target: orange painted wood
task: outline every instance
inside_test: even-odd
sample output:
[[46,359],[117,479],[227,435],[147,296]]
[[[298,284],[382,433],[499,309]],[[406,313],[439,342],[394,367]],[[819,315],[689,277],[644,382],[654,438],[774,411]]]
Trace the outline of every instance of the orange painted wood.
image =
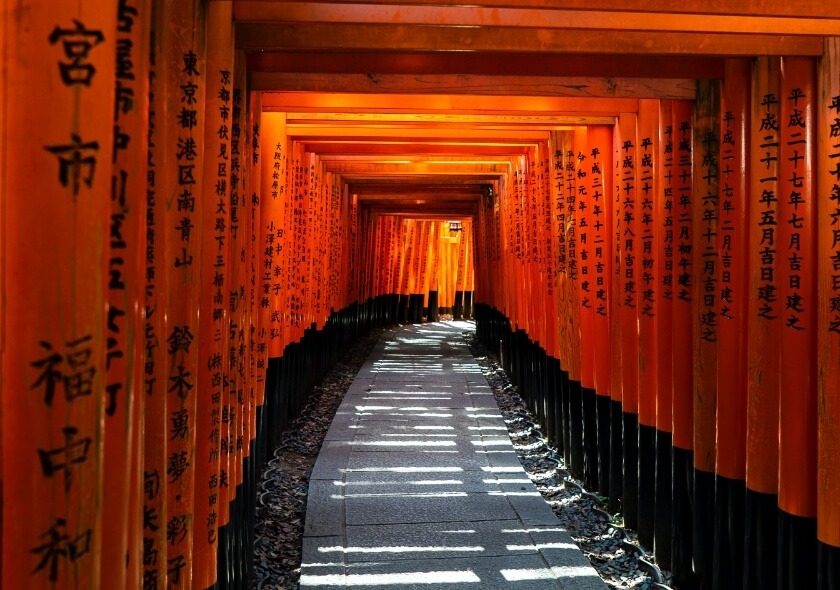
[[817,102],[818,125],[817,132],[819,147],[817,156],[818,194],[825,197],[818,199],[818,259],[817,274],[818,315],[816,325],[818,337],[817,362],[820,368],[818,387],[818,428],[817,515],[818,537],[823,543],[840,548],[840,503],[836,502],[840,494],[840,473],[837,468],[837,458],[840,454],[840,367],[836,361],[840,356],[840,215],[840,173],[836,164],[840,148],[840,126],[840,44],[836,38],[827,41],[819,77],[819,96]]
[[685,101],[674,101],[672,118],[675,137],[675,175],[674,220],[675,228],[674,265],[673,338],[673,390],[672,409],[673,443],[676,448],[692,450],[694,446],[693,419],[694,390],[693,385],[693,345],[694,339],[693,316],[694,287],[696,279],[693,253],[694,243],[693,202],[693,104]]
[[713,473],[715,466],[715,429],[718,323],[717,301],[718,289],[716,268],[719,261],[716,238],[718,233],[719,207],[718,185],[719,173],[719,134],[720,88],[717,82],[699,82],[698,98],[695,104],[693,129],[694,133],[693,224],[693,266],[695,270],[694,299],[694,458],[695,469]]
[[167,390],[166,427],[167,447],[166,470],[160,477],[165,480],[167,497],[166,533],[167,547],[167,583],[172,587],[191,587],[193,580],[193,543],[195,528],[195,480],[198,468],[196,456],[198,382],[201,359],[199,352],[199,302],[204,210],[203,162],[207,73],[204,42],[205,14],[202,3],[194,0],[179,0],[166,5],[167,42],[160,56],[169,110],[164,124],[171,132],[164,141],[164,148],[175,154],[168,164],[174,173],[171,185],[160,187],[166,207],[164,217],[166,241],[162,269],[167,275],[168,294],[178,293],[178,297],[167,297],[164,347]]
[[657,175],[659,144],[659,100],[642,100],[640,104],[637,132],[638,138],[636,165],[637,179],[635,210],[635,254],[634,259],[637,300],[637,313],[639,330],[638,357],[639,383],[638,393],[639,403],[639,423],[645,426],[655,427],[658,390],[658,355],[656,304],[659,294],[658,285],[657,250],[655,246],[656,221],[655,216],[655,200],[660,188]]
[[[728,14],[749,16],[760,14],[771,16],[787,16],[821,18],[837,18],[837,12],[833,6],[827,6],[818,0],[805,0],[794,7],[782,0],[748,0],[735,6],[725,0],[693,0],[676,5],[668,0],[630,0],[622,5],[623,10],[638,12],[651,11],[666,14],[696,13],[701,14]],[[522,0],[515,5],[525,7],[599,11],[616,9],[613,0],[566,0],[547,2],[547,0]],[[427,0],[367,0],[366,4],[379,5],[425,5]],[[469,5],[479,7],[508,7],[512,5],[509,0],[477,0]],[[244,0],[245,6],[259,2],[270,2],[274,0]]]
[[292,73],[285,71],[271,72],[256,72],[251,75],[255,90],[278,92],[286,91],[368,93],[456,94],[501,96],[515,93],[530,96],[563,97],[622,98],[652,97],[678,99],[691,99],[694,95],[694,81],[684,78],[664,79],[648,78],[555,77],[551,76],[527,77],[519,75],[421,74],[377,74],[371,77],[363,73]]
[[246,157],[243,163],[243,179],[248,173],[249,184],[248,189],[243,191],[243,206],[247,201],[250,214],[247,233],[248,239],[248,295],[250,302],[251,329],[254,336],[254,367],[257,398],[257,406],[263,406],[265,394],[265,380],[268,363],[267,329],[260,305],[261,295],[259,287],[263,272],[263,249],[260,242],[262,188],[261,183],[261,171],[262,153],[260,124],[261,120],[261,98],[259,93],[249,93],[247,97],[248,101],[248,127],[246,135]]
[[577,268],[579,275],[577,286],[579,295],[580,315],[580,347],[579,351],[581,368],[580,382],[583,388],[594,389],[595,354],[594,297],[595,286],[593,277],[595,273],[594,262],[593,201],[591,193],[592,185],[589,175],[591,169],[588,131],[587,127],[576,127],[574,133],[574,144],[577,185],[576,243]]
[[624,300],[623,256],[624,242],[624,194],[622,180],[623,152],[620,131],[617,125],[613,125],[612,157],[613,163],[610,180],[613,186],[611,207],[612,211],[612,222],[610,230],[610,238],[612,242],[612,274],[609,285],[610,304],[613,320],[611,332],[611,390],[610,394],[612,402],[621,402],[623,389],[623,358],[624,352],[622,347],[624,323],[622,320]]
[[610,292],[613,275],[612,271],[613,261],[612,253],[614,172],[613,161],[613,128],[608,126],[594,126],[589,129],[588,137],[589,145],[589,170],[591,209],[591,236],[592,272],[590,278],[592,285],[592,301],[594,316],[594,384],[597,395],[610,396],[612,384],[612,335],[613,321]]
[[197,378],[196,439],[194,462],[196,467],[195,488],[193,583],[197,588],[208,588],[216,582],[218,544],[218,485],[221,467],[221,421],[225,400],[229,399],[223,383],[230,382],[226,371],[229,364],[228,352],[231,345],[227,302],[233,281],[231,247],[231,206],[232,102],[234,67],[233,45],[232,2],[216,0],[207,6],[206,102],[205,107],[203,187],[206,199],[202,209],[202,241],[199,302],[202,312],[199,319],[199,370]]
[[[103,534],[101,495],[104,468],[103,447],[104,438],[107,330],[106,306],[109,298],[109,246],[117,15],[112,2],[52,6],[29,1],[3,5],[4,36],[0,42],[4,56],[3,144],[22,157],[5,156],[2,163],[3,257],[3,303],[0,426],[2,437],[2,588],[98,588]],[[116,510],[125,518],[125,507]]]
[[287,243],[284,209],[289,190],[286,183],[287,154],[289,150],[285,126],[285,114],[263,112],[260,119],[261,172],[260,195],[260,236],[259,245],[262,263],[258,276],[259,292],[260,323],[267,330],[268,358],[277,358],[282,356],[284,344],[284,305],[283,292],[285,287],[282,264],[284,260],[282,256]]
[[618,226],[621,232],[621,254],[620,265],[622,276],[621,284],[622,300],[622,308],[620,313],[622,362],[622,408],[625,413],[637,414],[639,410],[639,337],[638,327],[639,283],[641,278],[640,257],[640,241],[638,236],[639,200],[639,136],[637,115],[625,113],[619,117],[616,132],[618,150],[616,157],[618,164],[616,170],[621,198],[621,218]]
[[662,100],[659,106],[659,135],[657,159],[655,172],[657,189],[654,198],[654,241],[656,268],[656,278],[654,310],[656,317],[657,368],[656,427],[660,432],[672,433],[673,375],[673,309],[675,278],[675,197],[677,149],[673,120],[673,101]]
[[336,52],[275,52],[253,53],[248,55],[248,71],[253,72],[343,73],[363,74],[372,71],[382,74],[467,74],[491,76],[498,75],[555,76],[581,76],[651,78],[718,78],[724,75],[723,60],[717,58],[620,55],[591,56],[586,54],[560,55],[547,53],[517,54],[405,52],[395,50],[387,53]]
[[709,47],[725,47],[726,55],[820,55],[822,42],[820,36],[770,35],[741,33],[731,34],[719,32],[602,31],[595,35],[586,30],[538,28],[538,35],[531,29],[502,26],[496,27],[459,27],[428,25],[402,25],[398,27],[382,24],[242,22],[237,31],[237,47],[248,51],[293,50],[303,51],[336,49],[359,51],[386,51],[394,47],[410,51],[434,50],[440,51],[533,52],[614,54],[618,53],[662,55],[709,55]]
[[142,580],[142,511],[143,398],[143,316],[145,285],[145,219],[148,112],[148,60],[144,59],[149,50],[150,16],[149,3],[142,1],[121,4],[117,12],[117,59],[114,118],[114,149],[111,188],[110,240],[106,350],[104,469],[102,500],[103,530],[100,587],[139,588]]
[[779,194],[778,261],[781,327],[780,353],[782,361],[780,365],[779,508],[790,514],[806,517],[816,517],[817,484],[817,326],[817,239],[816,230],[817,216],[816,171],[814,164],[816,157],[816,64],[812,59],[783,59],[780,100],[780,138],[781,148]]
[[580,271],[578,250],[580,246],[578,240],[579,224],[576,137],[576,133],[570,132],[566,138],[566,156],[565,160],[567,217],[565,230],[567,267],[566,280],[566,335],[568,354],[568,366],[569,378],[573,381],[581,382],[580,304],[579,289]]
[[778,272],[779,217],[780,107],[781,59],[761,57],[755,61],[753,77],[750,158],[749,248],[750,264],[747,308],[748,318],[748,402],[746,475],[748,489],[770,494],[778,493],[779,363],[767,361],[779,358],[781,300],[779,294],[780,282]]
[[722,88],[720,113],[719,200],[717,250],[718,361],[717,370],[717,440],[716,473],[733,480],[744,480],[746,476],[746,452],[747,378],[747,302],[748,244],[748,196],[751,189],[748,159],[751,123],[750,95],[752,76],[752,63],[745,60],[727,60],[727,75]]
[[[165,587],[167,578],[167,507],[166,479],[168,440],[168,379],[165,362],[167,352],[166,339],[167,296],[169,279],[166,270],[166,242],[172,239],[168,231],[165,215],[166,207],[166,196],[172,192],[177,172],[174,165],[175,152],[169,148],[174,130],[173,125],[165,116],[169,107],[166,97],[170,87],[161,63],[156,61],[150,65],[149,116],[146,197],[144,212],[146,221],[145,284],[145,303],[143,392],[145,444],[143,449],[142,522],[143,545],[142,562],[144,583],[152,586]],[[166,21],[166,11],[155,11],[152,27],[155,32],[153,50],[157,56],[163,51],[166,35],[158,34]]]
[[285,22],[319,22],[381,24],[401,23],[433,26],[438,25],[482,27],[533,27],[535,22],[547,29],[616,31],[748,33],[764,33],[798,35],[830,35],[836,32],[835,23],[830,20],[799,18],[799,13],[789,17],[765,16],[766,9],[758,9],[755,14],[734,15],[709,11],[707,6],[699,10],[684,10],[677,14],[672,6],[666,10],[654,11],[642,9],[630,10],[623,6],[621,11],[610,10],[570,9],[555,5],[502,7],[487,8],[476,4],[440,6],[395,2],[379,3],[375,7],[368,4],[321,2],[297,2],[269,3],[245,0],[237,3],[237,18],[244,21]]

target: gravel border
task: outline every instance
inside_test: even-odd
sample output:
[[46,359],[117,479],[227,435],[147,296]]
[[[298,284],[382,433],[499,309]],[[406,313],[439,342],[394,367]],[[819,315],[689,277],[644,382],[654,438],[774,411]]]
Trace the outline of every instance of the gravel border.
[[[473,332],[463,332],[464,338],[489,382],[507,425],[512,442],[523,466],[558,518],[611,589],[667,590],[671,573],[659,570],[654,561],[638,544],[634,532],[619,527],[620,523],[605,512],[599,498],[585,491],[580,481],[571,477],[562,458],[545,440],[538,424],[496,360],[480,343]],[[250,590],[299,590],[302,543],[309,477],[326,433],[347,389],[386,329],[378,328],[358,340],[320,384],[316,386],[300,416],[289,425],[260,479],[256,509],[254,569]]]

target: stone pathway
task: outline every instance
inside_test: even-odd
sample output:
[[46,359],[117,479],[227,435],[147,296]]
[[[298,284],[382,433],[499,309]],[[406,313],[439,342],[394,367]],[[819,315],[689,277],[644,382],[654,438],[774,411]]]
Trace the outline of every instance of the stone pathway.
[[386,590],[439,589],[601,590],[607,587],[564,530],[519,463],[488,382],[462,339],[466,323],[451,322],[401,327],[378,344],[349,389],[333,421],[311,475],[305,525],[300,587],[373,588]]

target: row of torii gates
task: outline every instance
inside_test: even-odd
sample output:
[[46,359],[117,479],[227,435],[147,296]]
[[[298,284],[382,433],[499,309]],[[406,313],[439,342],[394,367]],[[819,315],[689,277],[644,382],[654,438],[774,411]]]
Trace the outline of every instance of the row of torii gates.
[[256,478],[282,428],[300,411],[307,393],[357,335],[375,326],[475,308],[478,334],[497,353],[573,469],[611,500],[683,588],[840,589],[840,39],[830,36],[803,53],[725,58],[723,71],[698,81],[681,97],[616,98],[614,115],[522,133],[527,141],[493,164],[474,163],[481,190],[466,204],[439,211],[439,202],[402,212],[375,206],[352,189],[352,164],[343,169],[290,131],[288,112],[267,103],[243,49],[234,46],[234,3],[226,0],[96,0],[58,4],[26,0],[3,7],[0,145],[3,190],[0,203],[2,563],[3,588],[239,588],[249,580]]

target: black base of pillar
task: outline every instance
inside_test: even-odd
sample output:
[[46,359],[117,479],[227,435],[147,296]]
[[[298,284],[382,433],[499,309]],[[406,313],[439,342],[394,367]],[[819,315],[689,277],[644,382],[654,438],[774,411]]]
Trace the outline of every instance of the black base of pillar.
[[563,455],[566,466],[571,467],[572,445],[571,431],[570,408],[570,381],[568,372],[561,369],[559,379],[560,407],[563,444]]
[[582,477],[584,470],[583,418],[581,385],[580,382],[569,380],[569,423],[571,450],[570,457],[570,469],[573,475],[577,477]]
[[611,447],[611,409],[612,401],[609,396],[603,395],[596,395],[596,409],[598,436],[597,437],[598,459],[598,491],[602,496],[609,497],[610,493],[610,477],[611,465],[610,461]]
[[463,317],[464,305],[464,291],[456,291],[454,301],[452,315],[453,313],[453,319],[460,319]]
[[818,590],[840,590],[840,547],[836,547],[818,542]]
[[715,492],[715,473],[694,469],[694,490],[693,549],[694,569],[703,590],[712,590],[713,586],[714,552],[714,514]]
[[439,321],[440,317],[438,302],[439,298],[438,291],[429,291],[428,296],[428,318],[430,322],[435,322]]
[[777,559],[779,583],[778,590],[797,590],[817,587],[817,556],[816,519],[797,516],[778,510],[778,555]]
[[745,499],[745,482],[717,475],[715,497],[715,518],[714,523],[715,535],[714,552],[715,556],[713,573],[714,587],[721,590],[743,590]]
[[623,510],[625,526],[632,529],[638,529],[639,517],[638,445],[639,427],[637,414],[623,412],[623,449],[624,471]]
[[624,485],[623,476],[623,415],[621,401],[610,400],[611,441],[610,446],[610,475],[609,512],[613,514],[617,513],[621,508],[623,501]]
[[744,588],[767,588],[776,589],[778,585],[777,570],[776,564],[778,537],[777,529],[778,525],[778,497],[776,494],[760,493],[746,488],[745,497],[745,527],[744,532],[745,544],[744,567]]
[[398,301],[397,322],[404,325],[409,323],[408,319],[408,314],[409,302],[410,296],[406,294],[400,294]]
[[654,545],[655,510],[656,476],[656,446],[657,432],[654,426],[639,424],[639,435],[638,488],[639,492],[638,525],[637,529],[639,541],[643,546],[652,550]]
[[598,440],[597,417],[596,411],[597,403],[595,390],[583,386],[581,390],[583,409],[584,464],[584,480],[587,487],[592,490],[599,490],[598,470]]
[[673,466],[672,451],[672,433],[657,430],[656,455],[656,478],[654,536],[654,553],[659,564],[665,569],[671,570],[671,541],[672,519],[672,472]]
[[693,570],[693,493],[694,489],[693,476],[694,472],[693,463],[693,451],[673,447],[672,496],[671,545],[671,569],[673,577],[673,585],[681,590],[696,590],[698,586],[698,581]]
[[473,318],[474,314],[474,306],[473,302],[474,298],[474,294],[473,291],[464,291],[464,300],[463,319],[469,319]]

